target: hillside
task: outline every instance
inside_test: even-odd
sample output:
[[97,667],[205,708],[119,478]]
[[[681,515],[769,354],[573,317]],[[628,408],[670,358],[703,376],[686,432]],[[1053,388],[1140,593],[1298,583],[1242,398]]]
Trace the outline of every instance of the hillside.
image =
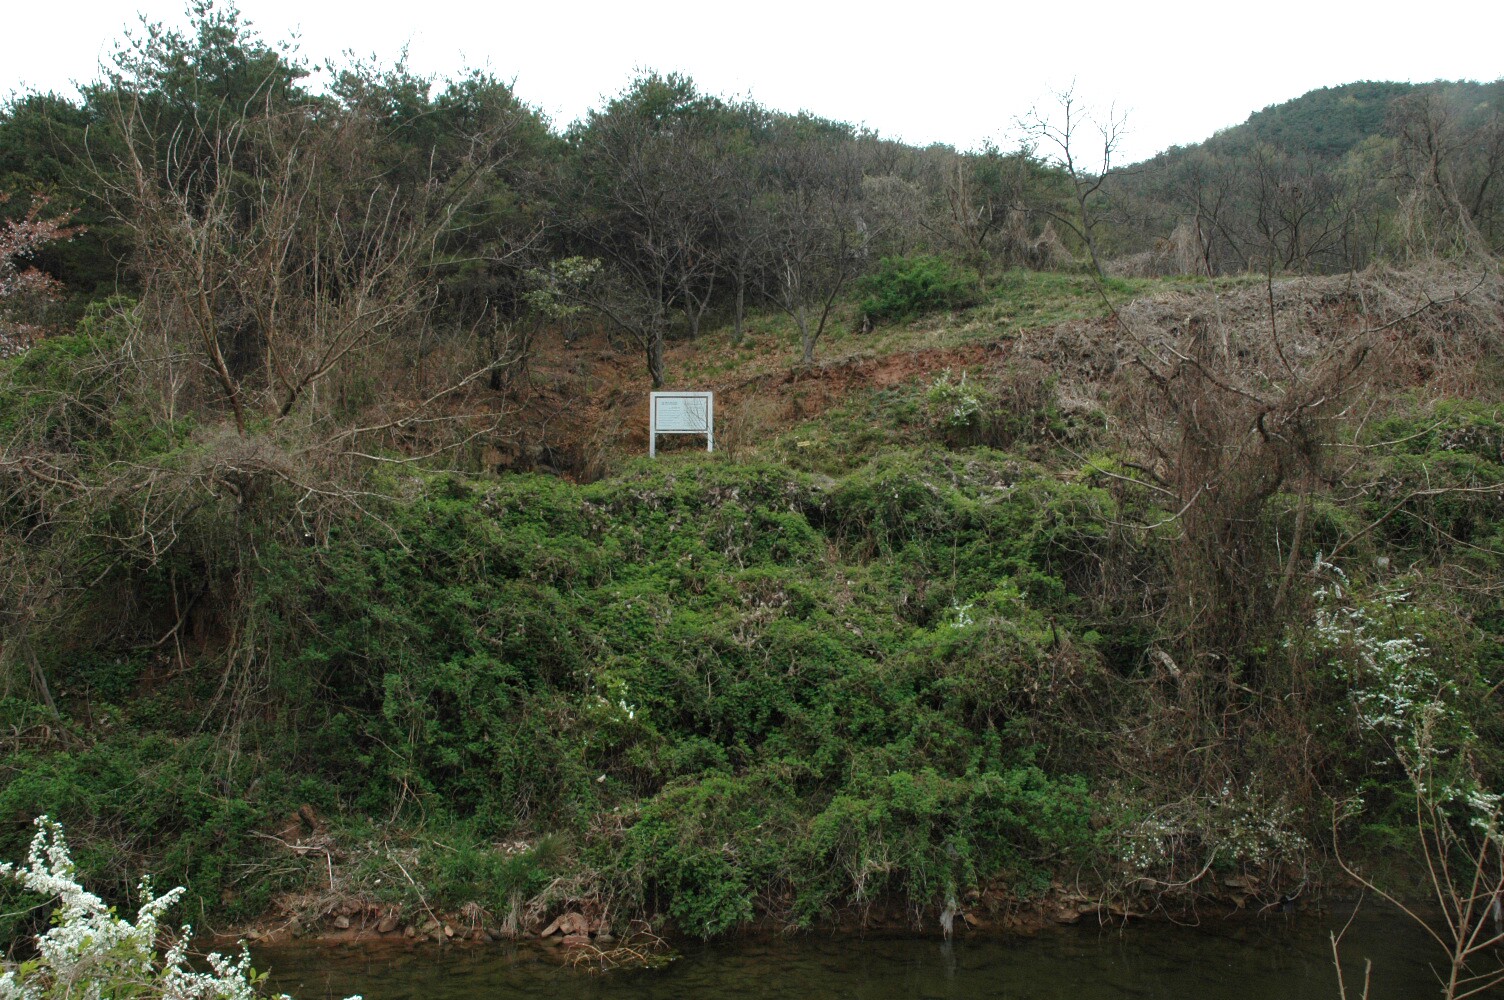
[[1334,272],[1404,255],[1403,246],[1429,231],[1432,252],[1446,249],[1422,219],[1442,207],[1484,247],[1498,244],[1504,223],[1498,188],[1504,165],[1504,82],[1441,81],[1420,85],[1368,81],[1321,89],[1252,114],[1247,120],[1194,145],[1173,148],[1121,172],[1104,186],[1102,216],[1114,221],[1110,246],[1120,257],[1111,270],[1121,274],[1174,273],[1226,274],[1250,271]]
[[1392,134],[1394,126],[1392,118],[1397,101],[1432,95],[1460,117],[1487,116],[1498,112],[1504,103],[1504,80],[1485,83],[1470,81],[1439,81],[1423,84],[1382,81],[1362,81],[1313,90],[1297,98],[1253,112],[1246,121],[1221,130],[1200,143],[1170,149],[1145,163],[1149,169],[1165,169],[1169,163],[1203,149],[1246,150],[1262,142],[1288,154],[1336,161],[1369,140]]
[[[198,513],[179,521],[171,559],[116,567],[105,591],[138,595],[114,611],[97,604],[37,660],[66,716],[11,698],[0,810],[64,818],[94,879],[124,889],[142,868],[188,884],[216,920],[261,918],[261,934],[325,927],[427,926],[433,907],[494,934],[537,928],[567,910],[607,928],[658,909],[681,934],[718,935],[756,919],[803,925],[913,910],[924,925],[953,897],[977,925],[1017,926],[1102,907],[1135,912],[1211,899],[1276,900],[1324,880],[1324,795],[1363,783],[1371,806],[1342,834],[1364,844],[1403,801],[1404,773],[1372,765],[1385,731],[1364,729],[1364,701],[1391,685],[1445,681],[1448,708],[1471,726],[1466,760],[1490,774],[1498,724],[1485,692],[1501,662],[1495,601],[1503,466],[1499,415],[1484,358],[1497,347],[1500,301],[1469,275],[1430,273],[1278,286],[1272,317],[1301,376],[1267,401],[1262,427],[1355,450],[1343,469],[1269,440],[1207,472],[1175,465],[1209,425],[1180,424],[1184,392],[1217,394],[1224,413],[1281,360],[1263,335],[1271,318],[1257,284],[1124,286],[1111,317],[1054,278],[1019,273],[975,309],[881,329],[813,370],[784,367],[793,330],[760,316],[739,353],[684,342],[669,357],[688,385],[717,387],[727,450],[641,459],[643,378],[611,374],[620,357],[604,342],[579,341],[535,368],[540,407],[566,398],[558,454],[597,440],[588,487],[547,475],[399,474],[323,509],[311,541],[270,533],[281,505],[298,503],[269,462],[224,439],[199,437],[178,454]],[[1365,622],[1364,642],[1420,628],[1426,639],[1404,678],[1369,675],[1319,623],[1336,608]],[[1164,351],[1191,352],[1208,334],[1234,357],[1156,403],[1134,368]],[[11,366],[12,392],[63,376],[81,344],[59,339]],[[1305,383],[1368,399],[1369,419],[1355,424],[1306,396]],[[1209,474],[1223,496],[1190,519],[1174,492]],[[182,574],[204,580],[180,621],[162,600]],[[1346,352],[1389,321],[1400,334],[1369,363]],[[1290,493],[1304,476],[1373,484]],[[1047,323],[1008,321],[1046,306]],[[1413,314],[1417,294],[1445,304]]]
[[1368,139],[1384,135],[1395,100],[1423,91],[1457,91],[1458,100],[1474,105],[1490,99],[1498,104],[1498,84],[1490,90],[1475,84],[1438,83],[1422,85],[1368,81],[1314,90],[1300,97],[1253,113],[1245,123],[1221,132],[1210,141],[1246,147],[1263,141],[1287,153],[1338,159]]
[[[134,58],[70,103],[22,97],[0,114],[0,163],[19,177],[0,235],[0,727],[0,858],[20,858],[40,815],[65,824],[83,881],[129,906],[143,872],[188,889],[186,908],[205,932],[477,941],[560,929],[580,946],[633,935],[643,947],[764,928],[1026,929],[1042,923],[1304,907],[1368,879],[1408,896],[1430,859],[1440,907],[1479,906],[1446,885],[1504,883],[1496,871],[1504,785],[1504,367],[1504,276],[1500,264],[1504,126],[1456,86],[1394,94],[1384,119],[1412,125],[1361,139],[1387,90],[1359,84],[1255,115],[1247,127],[1287,145],[1217,138],[1135,174],[1084,175],[1068,155],[907,147],[844,123],[706,95],[684,76],[646,73],[562,134],[487,72],[436,83],[399,66],[350,65],[328,95],[302,89],[307,67],[205,4],[190,36],[150,27]],[[683,437],[647,459],[645,404],[655,388],[714,390],[719,449]],[[0,885],[0,939],[18,955],[49,918],[49,903]]]

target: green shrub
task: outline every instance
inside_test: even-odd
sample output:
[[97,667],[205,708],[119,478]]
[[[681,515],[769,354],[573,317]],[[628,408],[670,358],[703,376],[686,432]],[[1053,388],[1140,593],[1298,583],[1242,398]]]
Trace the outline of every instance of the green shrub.
[[[1055,779],[1031,764],[973,770],[950,778],[931,768],[859,776],[812,823],[808,849],[812,857],[811,869],[826,874],[817,884],[827,899],[871,900],[893,893],[925,906],[955,900],[965,891],[1008,866],[1024,868],[1052,853],[1081,850],[1090,842],[1089,803],[1085,782],[1078,778]],[[816,903],[820,895],[807,892],[801,902],[806,908]]]
[[418,872],[432,904],[456,909],[476,901],[497,917],[505,914],[518,899],[529,900],[542,891],[559,871],[565,858],[565,846],[560,837],[543,836],[530,846],[517,843],[506,845],[495,844],[467,824],[448,831],[424,831],[425,840],[418,842],[417,855]]
[[830,489],[825,512],[826,529],[854,559],[881,561],[906,620],[928,626],[956,600],[987,592],[1010,576],[1041,606],[1067,598],[1066,580],[1094,570],[1116,507],[1105,491],[1075,483],[1062,483],[1034,465],[1001,453],[976,448],[963,453],[938,451],[883,454]]
[[164,428],[153,425],[148,408],[153,402],[123,376],[115,359],[134,322],[133,302],[125,296],[114,296],[92,304],[71,335],[45,338],[26,352],[0,362],[0,440],[46,445],[100,461],[133,459],[169,447],[169,435],[183,432],[187,425]]
[[800,800],[791,782],[768,771],[739,778],[715,774],[665,790],[646,805],[636,823],[626,832],[624,850],[607,862],[624,870],[638,897],[666,899],[669,913],[681,930],[706,938],[719,935],[753,919],[757,895],[792,876],[786,865],[798,840]]
[[1051,439],[1069,442],[1073,447],[1083,445],[1094,436],[1094,431],[1084,426],[1078,415],[1067,416],[1058,405],[1055,375],[1042,365],[1027,362],[1010,364],[1006,368],[982,371],[962,371],[958,377],[948,369],[936,376],[924,394],[933,435],[951,447],[985,446],[995,448],[1009,448],[1037,442],[1054,443]]
[[938,256],[917,255],[881,259],[877,272],[863,277],[857,285],[862,297],[859,307],[864,314],[874,320],[900,320],[938,310],[964,308],[981,302],[980,282],[977,273]]
[[[250,833],[305,791],[274,767],[242,757],[230,775],[215,777],[202,765],[215,752],[212,734],[183,741],[125,729],[97,742],[48,748],[27,747],[8,752],[0,769],[0,854],[16,856],[24,850],[26,823],[42,813],[66,822],[72,834],[78,871],[113,901],[126,900],[147,868],[173,883],[189,886],[190,909],[235,919],[260,914],[279,884],[249,875],[265,848]],[[21,928],[12,920],[26,913],[0,884],[0,940],[6,940]]]

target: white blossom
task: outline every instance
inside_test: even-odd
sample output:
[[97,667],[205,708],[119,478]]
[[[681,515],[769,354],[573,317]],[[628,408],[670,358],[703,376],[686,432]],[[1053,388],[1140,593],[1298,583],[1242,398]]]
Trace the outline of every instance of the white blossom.
[[[36,959],[15,967],[0,963],[0,1000],[100,1000],[125,995],[148,1000],[258,1000],[260,978],[251,967],[250,952],[243,947],[235,958],[214,952],[207,956],[208,972],[194,972],[188,965],[187,943],[192,930],[184,925],[163,956],[156,953],[162,915],[186,892],[181,886],[157,897],[146,879],[137,887],[142,901],[133,920],[125,918],[79,883],[61,825],[44,816],[39,817],[24,867],[0,863],[0,877],[9,877],[31,892],[57,900],[51,929],[36,938]],[[291,1000],[283,994],[273,1000]]]

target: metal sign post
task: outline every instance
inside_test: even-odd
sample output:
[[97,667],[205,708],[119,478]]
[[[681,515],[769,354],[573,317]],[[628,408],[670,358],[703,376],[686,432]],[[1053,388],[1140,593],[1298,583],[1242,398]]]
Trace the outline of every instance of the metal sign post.
[[707,452],[713,452],[714,432],[713,392],[650,392],[650,419],[649,450],[650,456],[656,456],[656,439],[659,434],[705,434],[707,441]]

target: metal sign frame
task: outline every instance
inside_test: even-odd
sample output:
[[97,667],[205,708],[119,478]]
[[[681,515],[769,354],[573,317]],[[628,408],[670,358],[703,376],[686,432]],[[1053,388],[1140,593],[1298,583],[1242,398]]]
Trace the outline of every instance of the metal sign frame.
[[[649,457],[656,457],[656,439],[659,434],[704,434],[707,439],[707,452],[714,452],[714,408],[713,391],[698,392],[651,392],[649,408]],[[703,426],[685,426],[684,421],[676,422],[671,419],[667,427],[660,425],[660,401],[671,403],[675,400],[704,402],[704,417]],[[682,405],[678,409],[682,415],[687,410]],[[672,406],[663,416],[670,416],[673,410]]]

